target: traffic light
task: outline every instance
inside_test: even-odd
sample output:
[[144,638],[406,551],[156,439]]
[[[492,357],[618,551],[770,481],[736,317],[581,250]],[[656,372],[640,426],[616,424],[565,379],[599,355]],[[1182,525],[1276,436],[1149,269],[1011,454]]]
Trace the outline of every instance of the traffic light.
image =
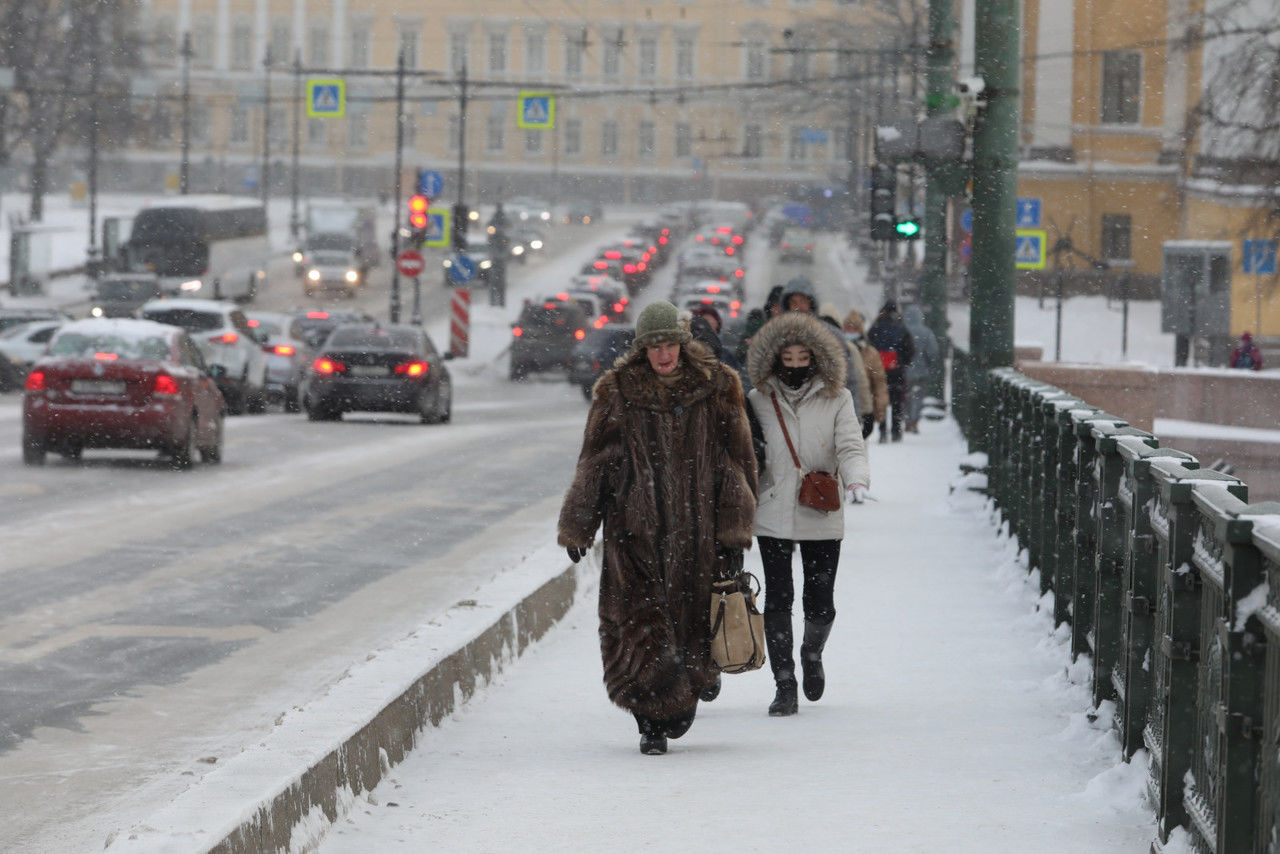
[[894,238],[897,240],[912,240],[919,239],[921,230],[920,222],[914,217],[907,217],[896,221]]
[[415,247],[421,244],[427,237],[429,200],[425,195],[415,194],[408,199],[409,216],[408,221],[412,232],[411,243]]
[[452,248],[457,252],[464,252],[468,249],[467,240],[467,233],[469,222],[469,209],[467,205],[462,203],[457,203],[452,206],[451,220],[452,240]]
[[878,165],[873,168],[872,175],[870,207],[870,235],[872,240],[887,241],[898,239],[896,211],[896,171],[890,166]]

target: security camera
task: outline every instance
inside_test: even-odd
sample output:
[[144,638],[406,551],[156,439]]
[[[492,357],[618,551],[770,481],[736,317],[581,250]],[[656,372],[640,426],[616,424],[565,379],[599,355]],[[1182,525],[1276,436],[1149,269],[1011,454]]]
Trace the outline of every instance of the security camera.
[[956,84],[956,88],[959,94],[975,97],[980,96],[985,90],[985,80],[980,76],[974,76],[959,79]]

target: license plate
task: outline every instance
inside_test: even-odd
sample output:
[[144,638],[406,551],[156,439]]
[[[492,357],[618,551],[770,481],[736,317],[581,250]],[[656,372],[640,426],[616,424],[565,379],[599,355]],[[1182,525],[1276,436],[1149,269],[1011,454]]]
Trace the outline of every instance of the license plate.
[[74,379],[71,383],[71,391],[76,394],[95,395],[121,395],[125,393],[126,386],[124,381],[116,381],[81,379]]
[[354,376],[369,377],[384,377],[388,375],[389,369],[384,366],[351,366],[349,369],[350,374]]

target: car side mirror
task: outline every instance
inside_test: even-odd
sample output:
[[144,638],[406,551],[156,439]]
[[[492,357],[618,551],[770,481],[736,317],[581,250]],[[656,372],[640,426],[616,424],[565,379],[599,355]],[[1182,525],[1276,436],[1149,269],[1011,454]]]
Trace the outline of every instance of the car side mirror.
[[227,368],[223,365],[216,364],[207,366],[206,373],[209,377],[215,380],[224,379],[227,375]]

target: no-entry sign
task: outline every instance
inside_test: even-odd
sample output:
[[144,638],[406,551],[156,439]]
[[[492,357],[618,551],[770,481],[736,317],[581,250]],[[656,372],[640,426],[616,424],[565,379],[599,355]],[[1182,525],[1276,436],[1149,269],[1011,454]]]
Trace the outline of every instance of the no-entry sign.
[[396,260],[397,270],[403,275],[409,277],[418,277],[425,268],[425,260],[421,253],[412,249],[406,249],[399,253]]

